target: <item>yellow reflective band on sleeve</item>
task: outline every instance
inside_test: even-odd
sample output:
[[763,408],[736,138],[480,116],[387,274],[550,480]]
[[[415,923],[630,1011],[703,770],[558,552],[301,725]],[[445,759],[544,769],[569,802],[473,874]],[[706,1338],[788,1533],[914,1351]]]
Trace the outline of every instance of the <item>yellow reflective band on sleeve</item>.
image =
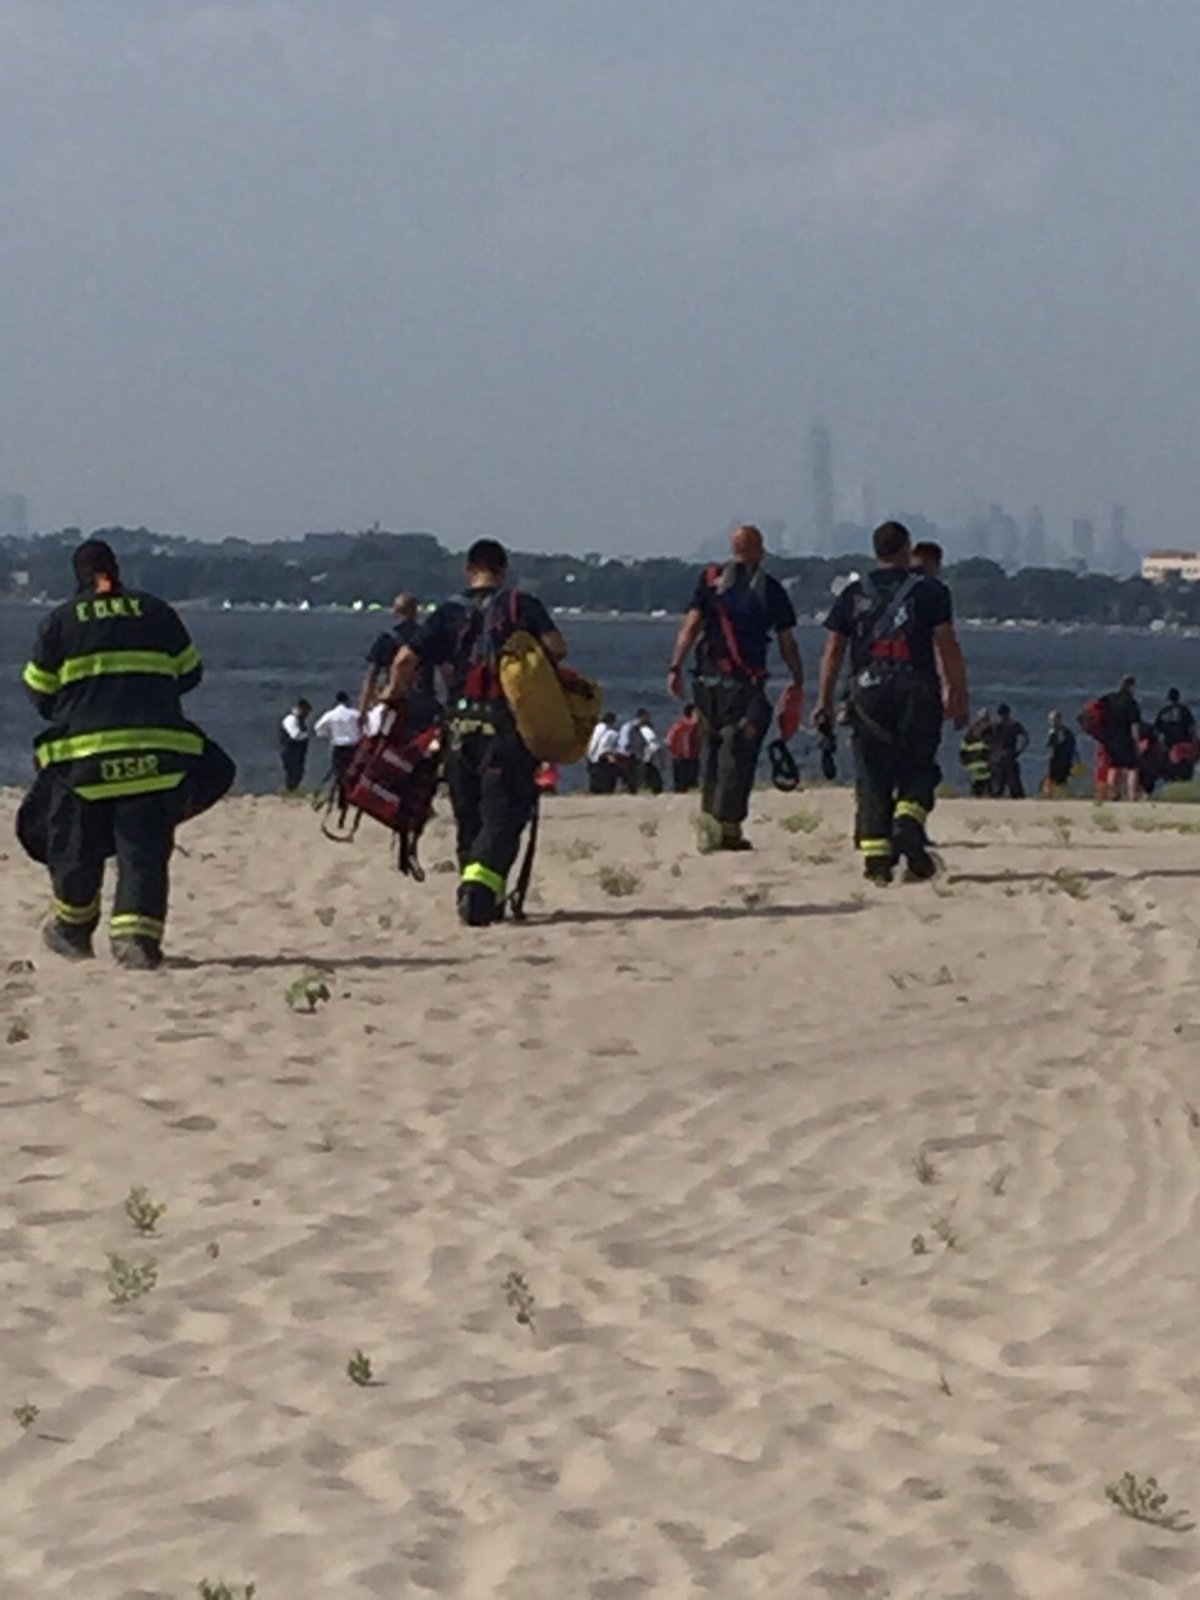
[[24,684],[35,693],[41,695],[51,695],[56,693],[60,687],[60,676],[39,666],[31,660],[24,668],[23,677]]
[[80,734],[46,742],[38,747],[37,758],[42,767],[99,755],[141,751],[167,751],[198,756],[203,752],[204,744],[203,736],[186,729],[154,728],[113,729]]
[[862,838],[859,843],[859,850],[864,857],[871,858],[892,857],[894,849],[891,839],[883,838]]
[[489,888],[498,900],[505,894],[506,883],[503,876],[479,863],[471,863],[464,868],[461,881],[465,884],[477,883]]
[[136,674],[174,677],[182,670],[177,663],[182,659],[161,651],[124,651],[105,651],[69,658],[63,662],[60,674],[61,683],[65,685],[104,676]]
[[928,811],[917,802],[909,800],[899,800],[895,807],[894,815],[897,819],[906,818],[914,820],[923,825],[928,818]]
[[201,665],[201,658],[198,650],[194,644],[190,643],[179,655],[174,658],[174,663],[176,675],[182,676],[195,670]]
[[110,934],[113,939],[141,937],[161,942],[165,927],[164,921],[135,913],[113,914],[110,923]]
[[132,797],[132,796],[173,790],[183,781],[184,773],[178,772],[124,780],[76,786],[75,793],[81,798],[89,801]]
[[81,907],[73,906],[56,898],[52,900],[53,914],[58,921],[69,926],[84,926],[93,924],[99,919],[100,909],[100,899],[98,895],[90,905]]

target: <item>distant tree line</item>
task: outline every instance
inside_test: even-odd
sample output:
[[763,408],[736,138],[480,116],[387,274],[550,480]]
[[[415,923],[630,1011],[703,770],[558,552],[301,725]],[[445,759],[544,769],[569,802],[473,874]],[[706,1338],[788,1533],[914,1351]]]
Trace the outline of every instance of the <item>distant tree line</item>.
[[[246,604],[385,604],[403,588],[425,600],[441,598],[461,585],[462,558],[429,534],[380,532],[309,534],[297,540],[255,543],[235,538],[211,543],[161,535],[146,529],[95,529],[117,549],[127,581],[175,601]],[[972,557],[946,567],[959,617],[1063,623],[1146,624],[1156,620],[1200,624],[1200,584],[1151,584],[1139,577],[1121,578],[1049,568],[1027,568],[1010,574],[994,561]],[[604,557],[518,553],[513,563],[522,583],[552,606],[603,612],[682,612],[692,591],[699,563],[659,557],[633,560]],[[13,598],[62,597],[69,583],[69,553],[83,535],[76,528],[23,540],[0,539],[0,592]],[[829,604],[834,581],[871,566],[868,554],[827,557],[772,557],[771,570],[786,581],[801,615],[821,614]]]

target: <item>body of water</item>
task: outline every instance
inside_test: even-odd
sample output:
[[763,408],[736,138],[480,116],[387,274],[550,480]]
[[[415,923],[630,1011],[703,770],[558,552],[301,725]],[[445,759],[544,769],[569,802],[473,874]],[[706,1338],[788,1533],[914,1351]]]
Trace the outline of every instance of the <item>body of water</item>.
[[[183,611],[205,663],[205,682],[187,701],[188,714],[222,744],[239,763],[239,789],[268,793],[281,787],[277,725],[296,698],[306,696],[319,714],[341,688],[357,698],[369,645],[388,622],[386,613],[221,611],[196,608]],[[1041,751],[1049,711],[1060,708],[1071,722],[1087,698],[1115,687],[1123,673],[1136,674],[1143,712],[1152,717],[1173,685],[1195,706],[1200,699],[1200,648],[1197,640],[1182,635],[1095,629],[1064,631],[1008,628],[962,630],[975,706],[1008,702],[1032,735],[1034,748],[1025,764],[1026,781],[1034,788],[1042,773]],[[662,732],[675,712],[663,679],[678,619],[565,619],[572,662],[605,684],[607,706],[623,717],[644,704]],[[31,769],[31,742],[40,724],[21,685],[20,675],[42,612],[32,607],[0,605],[0,785],[25,785]],[[820,627],[805,624],[798,633],[812,690],[824,635]],[[942,760],[949,782],[963,782],[957,759],[958,737],[948,729]],[[817,774],[815,741],[800,734],[793,747],[806,772]],[[316,741],[308,777],[314,781],[323,775],[327,758]],[[848,751],[842,750],[840,768],[847,777],[852,772]]]

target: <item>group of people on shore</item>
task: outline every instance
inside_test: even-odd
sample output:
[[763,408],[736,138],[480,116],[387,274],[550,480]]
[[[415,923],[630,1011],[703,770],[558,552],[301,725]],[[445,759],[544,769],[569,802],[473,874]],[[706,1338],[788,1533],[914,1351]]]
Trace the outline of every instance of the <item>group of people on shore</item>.
[[[1097,799],[1132,799],[1151,794],[1163,782],[1191,781],[1200,755],[1196,718],[1176,687],[1169,690],[1164,704],[1152,720],[1144,720],[1136,697],[1136,679],[1128,675],[1114,692],[1091,699],[1077,717],[1078,727],[1094,741],[1093,792]],[[1020,761],[1032,744],[1028,732],[1004,703],[993,712],[985,709],[974,719],[965,734],[959,754],[974,797],[1021,798],[1026,794]],[[1078,738],[1060,710],[1049,715],[1045,746],[1045,767],[1038,791],[1043,796],[1062,795],[1080,768]]]

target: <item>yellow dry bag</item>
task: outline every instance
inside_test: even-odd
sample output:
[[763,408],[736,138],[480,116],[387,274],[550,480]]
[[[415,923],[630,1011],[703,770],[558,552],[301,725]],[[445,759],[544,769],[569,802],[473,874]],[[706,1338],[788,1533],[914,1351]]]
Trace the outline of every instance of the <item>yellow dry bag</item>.
[[500,652],[499,671],[501,685],[523,743],[538,760],[567,765],[583,758],[603,706],[603,693],[599,685],[570,668],[553,663],[540,642],[526,630],[517,630],[505,641]]

